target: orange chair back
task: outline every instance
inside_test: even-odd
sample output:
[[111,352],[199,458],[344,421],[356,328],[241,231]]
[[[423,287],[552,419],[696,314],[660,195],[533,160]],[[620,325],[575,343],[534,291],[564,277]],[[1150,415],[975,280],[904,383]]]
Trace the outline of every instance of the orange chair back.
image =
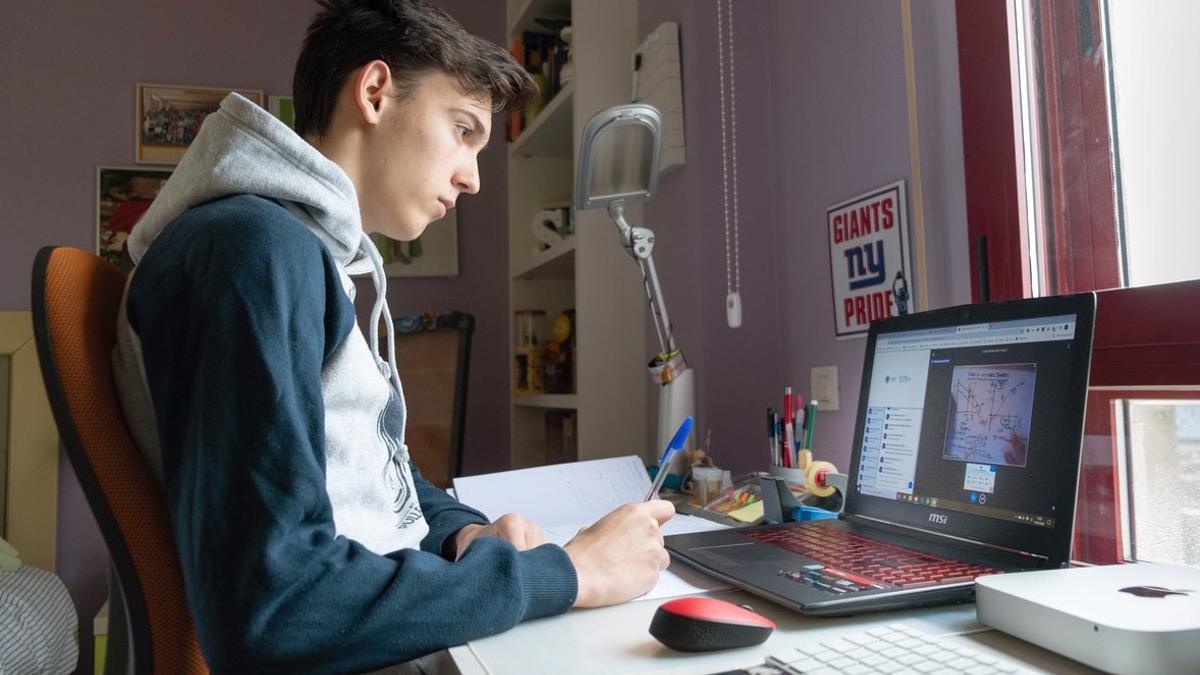
[[126,277],[120,270],[91,253],[63,247],[45,247],[37,254],[33,272],[32,310],[37,348],[48,395],[65,449],[101,530],[124,595],[131,629],[131,659],[136,673],[207,674],[187,604],[180,562],[171,532],[163,489],[144,458],[138,453],[124,420],[113,379],[111,357],[116,339],[116,321]]

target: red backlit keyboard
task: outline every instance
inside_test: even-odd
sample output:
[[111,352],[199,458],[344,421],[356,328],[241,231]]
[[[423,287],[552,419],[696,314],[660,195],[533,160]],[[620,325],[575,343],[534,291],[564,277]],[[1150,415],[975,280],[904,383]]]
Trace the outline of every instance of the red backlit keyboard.
[[752,528],[742,533],[754,540],[769,544],[820,563],[801,570],[781,570],[780,574],[798,582],[835,593],[874,589],[897,588],[912,588],[969,581],[980,575],[1000,573],[999,569],[935,556],[827,527],[782,526],[771,528]]

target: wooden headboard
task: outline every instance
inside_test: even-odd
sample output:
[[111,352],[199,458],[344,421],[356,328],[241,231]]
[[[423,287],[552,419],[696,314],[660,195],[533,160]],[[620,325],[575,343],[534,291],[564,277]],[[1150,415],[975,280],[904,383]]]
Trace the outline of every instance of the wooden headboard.
[[6,362],[0,368],[0,387],[5,390],[0,402],[6,404],[0,411],[3,420],[0,424],[0,480],[4,503],[3,518],[0,522],[0,535],[19,551],[22,562],[54,573],[56,557],[59,439],[45,390],[36,351],[30,312],[10,311],[0,313],[0,360]]

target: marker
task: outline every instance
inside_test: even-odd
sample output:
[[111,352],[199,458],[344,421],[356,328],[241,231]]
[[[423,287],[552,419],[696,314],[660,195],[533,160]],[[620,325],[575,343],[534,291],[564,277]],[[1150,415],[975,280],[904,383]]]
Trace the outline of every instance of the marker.
[[811,450],[813,446],[815,430],[815,425],[818,403],[815,399],[809,403],[806,418],[806,430],[805,447]]
[[787,457],[784,461],[789,467],[792,463],[792,455],[794,452],[794,434],[792,400],[792,388],[789,386],[785,386],[784,400],[783,425],[783,447]]
[[669,463],[675,453],[682,448],[689,434],[694,421],[691,416],[687,415],[667,446],[660,460],[657,474],[650,490],[643,501],[648,501],[656,497],[668,473]]

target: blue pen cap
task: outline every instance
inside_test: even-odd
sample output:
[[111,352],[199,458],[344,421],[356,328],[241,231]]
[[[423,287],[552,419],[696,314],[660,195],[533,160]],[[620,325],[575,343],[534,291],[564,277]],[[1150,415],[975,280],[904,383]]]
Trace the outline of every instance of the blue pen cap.
[[683,446],[688,436],[693,425],[693,418],[687,415],[667,446],[670,448],[680,449]]

